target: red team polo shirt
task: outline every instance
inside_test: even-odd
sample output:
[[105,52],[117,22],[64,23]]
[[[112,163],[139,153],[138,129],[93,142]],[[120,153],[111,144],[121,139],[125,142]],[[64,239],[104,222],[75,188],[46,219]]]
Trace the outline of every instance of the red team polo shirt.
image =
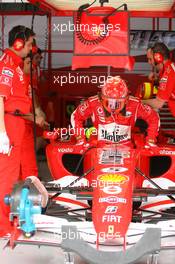
[[168,102],[168,105],[173,115],[175,116],[175,64],[169,60],[164,64],[164,70],[160,80],[157,96],[159,98]]
[[6,49],[3,54],[0,58],[0,96],[4,96],[5,97],[4,104],[5,111],[9,112],[13,112],[18,109],[21,112],[25,114],[30,112],[31,102],[28,95],[28,87],[26,81],[24,77],[24,74],[21,68],[23,66],[23,62],[22,59],[9,49]]

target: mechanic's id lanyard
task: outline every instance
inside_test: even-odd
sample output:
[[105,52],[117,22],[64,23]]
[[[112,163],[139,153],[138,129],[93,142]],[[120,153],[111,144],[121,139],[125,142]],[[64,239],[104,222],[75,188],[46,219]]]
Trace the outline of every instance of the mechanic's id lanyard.
[[131,126],[117,124],[117,123],[114,122],[109,124],[103,124],[105,125],[99,124],[98,127],[98,140],[100,140],[112,142],[118,142],[127,141],[131,139]]

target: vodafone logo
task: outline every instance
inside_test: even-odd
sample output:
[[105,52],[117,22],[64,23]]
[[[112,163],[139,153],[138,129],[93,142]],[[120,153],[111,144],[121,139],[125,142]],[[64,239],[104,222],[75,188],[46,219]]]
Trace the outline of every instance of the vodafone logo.
[[60,148],[59,147],[58,152],[62,153],[66,153],[73,152],[73,149],[71,148]]
[[167,150],[160,150],[160,152],[159,153],[163,155],[175,155],[175,151]]

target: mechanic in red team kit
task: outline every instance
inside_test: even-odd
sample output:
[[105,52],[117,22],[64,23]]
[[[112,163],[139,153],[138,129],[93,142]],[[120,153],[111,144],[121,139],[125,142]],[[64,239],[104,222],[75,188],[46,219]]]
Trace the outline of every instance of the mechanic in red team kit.
[[146,146],[155,146],[156,138],[158,134],[159,123],[159,119],[158,115],[152,108],[148,106],[144,106],[139,99],[132,97],[128,96],[128,88],[124,80],[117,76],[108,78],[106,82],[102,88],[101,94],[91,97],[77,108],[73,113],[71,117],[71,122],[76,134],[77,138],[83,142],[85,136],[83,132],[83,125],[84,121],[91,117],[93,125],[98,133],[98,141],[108,142],[115,143],[130,144],[131,140],[131,133],[134,126],[137,118],[140,118],[144,120],[148,123],[147,135],[146,140]]
[[159,67],[159,81],[158,92],[156,98],[143,101],[144,103],[149,105],[155,109],[156,110],[157,110],[161,109],[166,102],[167,102],[171,112],[174,117],[175,115],[175,65],[170,59],[170,54],[169,50],[164,43],[158,42],[150,49],[150,56],[152,51],[152,62],[158,69]]
[[16,183],[19,178],[20,168],[20,160],[22,140],[23,140],[25,129],[25,120],[22,118],[30,112],[31,105],[31,101],[28,96],[28,88],[24,78],[23,67],[23,58],[27,56],[32,48],[33,39],[35,34],[32,30],[23,26],[15,26],[9,33],[9,49],[6,49],[0,59],[0,236],[3,236],[11,231],[11,226],[9,220],[9,208],[4,203],[4,195],[11,193],[13,185]]
[[[31,112],[32,120],[25,120],[25,135],[22,142],[21,155],[21,179],[25,181],[26,177],[34,175],[34,176],[38,176],[38,172],[34,143],[34,136],[33,121],[32,123],[33,117],[32,108],[31,106],[30,112]],[[33,88],[34,90],[34,102],[36,119],[36,123],[38,127],[44,128],[48,127],[48,124],[45,119],[45,115],[40,107],[39,102],[35,93],[35,90],[38,88],[36,82],[35,84],[35,79],[36,77],[33,72],[32,77],[33,75],[33,83],[37,86]],[[25,79],[28,86],[28,95],[31,101],[31,105],[32,105],[32,94],[30,76],[31,78],[31,63],[32,63],[31,58],[29,54],[24,60],[24,65],[23,70],[25,75]],[[33,68],[33,64],[32,64],[32,68]],[[26,119],[28,119],[27,116]]]

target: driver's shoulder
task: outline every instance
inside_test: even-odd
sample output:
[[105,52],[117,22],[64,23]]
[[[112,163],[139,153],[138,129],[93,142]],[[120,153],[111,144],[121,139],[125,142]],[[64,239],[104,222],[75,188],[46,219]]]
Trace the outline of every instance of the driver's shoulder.
[[128,100],[128,104],[138,104],[142,101],[138,98],[133,96],[129,96]]
[[96,96],[92,96],[88,98],[88,102],[91,103],[95,103],[99,101],[99,99],[98,95],[94,95]]

